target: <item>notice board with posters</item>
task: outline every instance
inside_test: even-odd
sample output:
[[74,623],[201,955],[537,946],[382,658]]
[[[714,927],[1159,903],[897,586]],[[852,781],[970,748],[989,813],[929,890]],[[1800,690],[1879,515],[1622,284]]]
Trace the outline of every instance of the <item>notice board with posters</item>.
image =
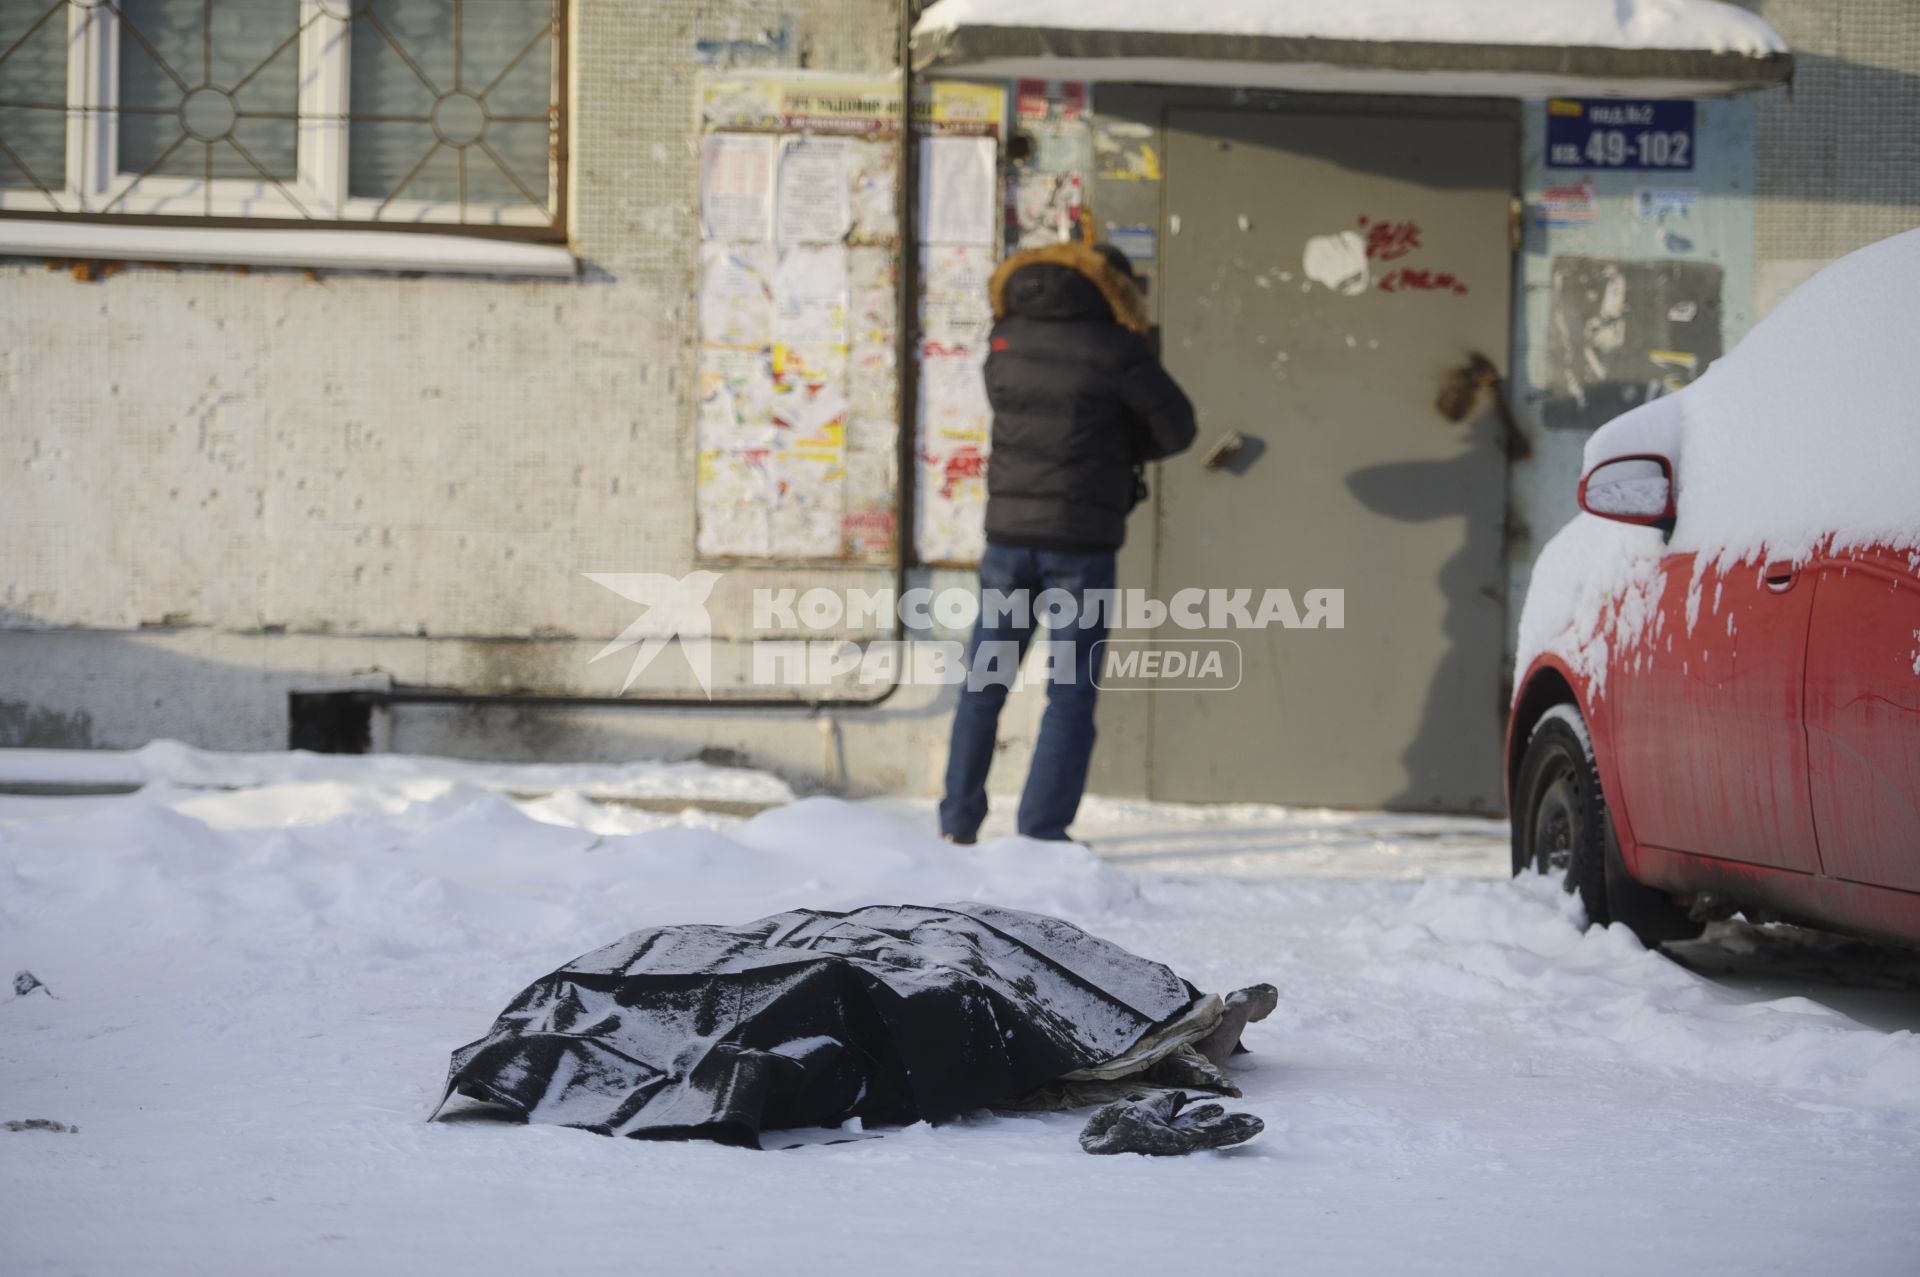
[[1723,268],[1716,263],[1687,260],[1629,261],[1565,255],[1553,261],[1543,424],[1551,428],[1592,430],[1646,401],[1683,388],[1699,377],[1722,353],[1722,314]]
[[[783,73],[717,76],[702,83],[701,116],[696,551],[705,560],[890,562],[898,551],[897,266],[901,243],[897,204],[899,92],[897,81]],[[935,82],[918,86],[915,114],[920,151],[921,347],[916,547],[923,562],[972,563],[981,550],[985,460],[991,421],[979,375],[990,319],[985,287],[998,256],[1001,209],[997,166],[1005,94],[985,86]]]

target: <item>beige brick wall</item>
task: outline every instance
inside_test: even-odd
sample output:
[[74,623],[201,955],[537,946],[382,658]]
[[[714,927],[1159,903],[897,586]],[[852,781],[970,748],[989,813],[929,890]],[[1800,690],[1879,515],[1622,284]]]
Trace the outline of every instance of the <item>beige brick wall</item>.
[[1795,50],[1797,69],[1793,91],[1764,94],[1757,110],[1756,307],[1762,313],[1820,266],[1863,245],[1920,225],[1920,4],[1912,0],[1742,0],[1777,28]]
[[[577,281],[133,267],[90,284],[34,261],[0,261],[0,744],[128,746],[163,734],[218,748],[280,748],[287,742],[287,692],[400,682],[492,692],[617,693],[627,662],[586,659],[634,618],[635,606],[580,577],[585,570],[685,572],[693,566],[691,340],[696,243],[695,80],[703,65],[805,67],[851,73],[890,72],[897,40],[895,0],[575,0],[571,12],[570,237],[584,268]],[[843,739],[824,717],[615,711],[590,732],[562,714],[396,711],[386,738],[398,747],[486,756],[609,757],[686,753],[715,743],[802,774],[922,788],[938,763],[945,722],[916,691]],[[755,585],[885,585],[887,571],[834,569],[730,575],[711,603],[721,631],[745,631]],[[652,669],[677,692],[694,691],[684,662],[669,652]],[[746,673],[732,645],[715,662],[722,693]]]
[[[35,263],[0,263],[0,531],[9,549],[0,568],[0,625],[130,629],[161,620],[236,631],[273,627],[330,634],[459,636],[610,635],[625,625],[627,605],[579,576],[585,570],[685,572],[691,565],[691,314],[696,242],[694,96],[703,40],[718,42],[703,60],[876,72],[893,66],[896,6],[888,0],[741,0],[735,3],[580,0],[572,7],[570,234],[584,274],[570,282],[294,272],[135,269],[89,284]],[[725,625],[744,613],[748,578],[717,599]]]

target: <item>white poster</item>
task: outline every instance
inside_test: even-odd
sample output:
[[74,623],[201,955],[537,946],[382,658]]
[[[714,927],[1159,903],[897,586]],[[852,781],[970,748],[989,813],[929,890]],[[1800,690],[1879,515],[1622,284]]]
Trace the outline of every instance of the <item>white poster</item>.
[[765,241],[770,237],[773,139],[763,135],[711,134],[703,139],[701,165],[701,208],[703,237],[710,240],[743,241]]
[[997,140],[991,136],[935,136],[921,140],[920,238],[923,244],[958,244],[994,246],[1003,211],[997,188]]
[[887,241],[898,237],[897,192],[901,148],[893,141],[848,140],[854,238],[871,241]]
[[774,338],[778,342],[798,345],[821,344],[845,346],[848,341],[848,307],[849,276],[848,251],[844,245],[795,247],[782,250],[773,278]]
[[702,450],[698,460],[696,553],[706,557],[765,558],[771,549],[769,515],[777,488],[771,453],[764,450]]
[[700,244],[700,275],[699,316],[702,342],[733,346],[766,346],[773,338],[773,282],[776,260],[772,244],[731,244],[709,241]]
[[781,245],[841,243],[845,239],[851,226],[849,155],[847,139],[794,136],[783,138],[778,163],[775,237]]
[[760,349],[733,349],[707,346],[699,351],[698,382],[698,440],[700,451],[769,449],[776,443],[773,413],[774,386],[767,351]]
[[780,558],[837,558],[843,551],[846,493],[844,459],[838,454],[828,456],[804,449],[781,453],[776,466],[777,498],[768,513],[768,535],[771,555]]
[[952,356],[984,361],[988,334],[993,321],[988,287],[996,265],[991,247],[963,245],[924,248],[921,254],[922,303],[920,336],[924,355],[932,358]]

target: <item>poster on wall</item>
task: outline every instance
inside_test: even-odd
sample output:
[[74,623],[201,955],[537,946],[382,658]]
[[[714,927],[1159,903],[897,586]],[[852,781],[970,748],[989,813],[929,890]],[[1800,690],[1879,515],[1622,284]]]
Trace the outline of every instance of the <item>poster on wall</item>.
[[755,242],[767,239],[771,204],[771,182],[772,138],[756,135],[718,134],[703,138],[701,169],[702,238],[709,242]]
[[[888,82],[788,73],[729,73],[702,82],[696,548],[704,560],[890,562],[899,551],[898,256],[898,88]],[[983,548],[984,470],[988,423],[979,373],[989,316],[984,287],[997,257],[1002,218],[998,160],[1005,94],[984,85],[921,84],[915,112],[922,162],[922,377],[915,453],[936,481],[922,479],[914,546],[923,562],[971,564]]]
[[1075,81],[1020,80],[1016,89],[1017,127],[1025,143],[1023,156],[1012,163],[1007,190],[1008,238],[1018,247],[1025,248],[1071,240],[1081,233],[1095,153],[1085,84]]

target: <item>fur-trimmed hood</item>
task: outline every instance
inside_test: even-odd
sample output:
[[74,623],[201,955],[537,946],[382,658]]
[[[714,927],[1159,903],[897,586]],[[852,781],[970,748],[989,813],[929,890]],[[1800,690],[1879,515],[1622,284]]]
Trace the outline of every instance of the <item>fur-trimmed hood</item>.
[[1009,315],[1008,288],[1015,275],[1028,267],[1048,265],[1066,268],[1085,278],[1107,303],[1116,322],[1135,333],[1145,333],[1148,327],[1145,306],[1137,285],[1091,246],[1077,242],[1065,242],[1019,251],[1002,263],[991,277],[989,292],[995,320],[1005,319]]

